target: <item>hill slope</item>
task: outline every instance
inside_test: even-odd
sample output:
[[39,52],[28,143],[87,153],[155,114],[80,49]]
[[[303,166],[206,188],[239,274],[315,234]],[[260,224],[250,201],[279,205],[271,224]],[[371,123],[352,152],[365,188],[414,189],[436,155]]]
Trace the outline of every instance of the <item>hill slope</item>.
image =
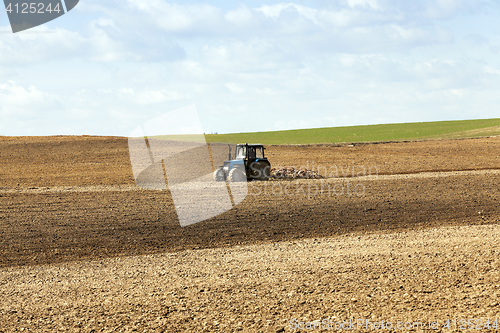
[[303,144],[326,143],[361,142],[392,141],[465,138],[500,135],[500,118],[495,119],[485,119],[454,121],[426,122],[414,123],[390,124],[356,126],[308,129],[265,132],[219,134],[207,134],[205,139],[209,142],[251,143],[274,144]]

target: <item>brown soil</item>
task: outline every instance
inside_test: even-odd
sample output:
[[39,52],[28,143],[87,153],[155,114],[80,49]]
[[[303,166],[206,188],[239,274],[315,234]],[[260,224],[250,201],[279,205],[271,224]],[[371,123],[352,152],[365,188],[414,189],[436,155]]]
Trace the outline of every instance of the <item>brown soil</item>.
[[424,172],[493,169],[500,169],[500,137],[486,138],[459,140],[449,140],[370,144],[356,143],[351,146],[346,145],[338,147],[326,145],[306,146],[271,146],[266,150],[274,166],[285,166],[290,165],[303,166],[309,169],[319,170],[321,174],[325,175],[327,170],[329,176],[335,176],[352,175],[353,168],[355,174],[378,170],[379,175],[388,174],[402,174]]
[[[475,316],[493,319],[498,309],[498,257],[496,239],[500,214],[498,187],[500,179],[500,138],[356,145],[352,147],[315,146],[311,147],[269,146],[266,152],[274,166],[305,166],[338,178],[292,182],[277,181],[252,183],[249,196],[232,210],[207,221],[184,228],[180,227],[169,191],[141,190],[134,186],[126,139],[111,137],[8,138],[0,138],[0,297],[11,300],[0,305],[0,332],[24,327],[42,331],[67,330],[136,329],[176,331],[235,331],[291,330],[283,321],[294,318],[303,321],[332,317],[342,320],[356,317],[380,320],[394,318],[413,320],[457,318]],[[445,225],[470,228],[471,224],[491,229],[442,229]],[[451,232],[441,230],[456,230],[468,244],[457,249],[460,240]],[[81,279],[60,272],[67,269],[82,275]],[[287,185],[292,196],[275,191]],[[308,197],[308,187],[324,190]],[[351,177],[369,173],[394,176]],[[241,256],[248,252],[248,263],[241,265]],[[344,241],[353,250],[347,254],[342,248]],[[27,305],[35,293],[39,298],[31,306]],[[301,244],[312,249],[304,252]],[[134,278],[123,276],[128,271]]]
[[[273,166],[302,166],[319,171],[325,176],[325,170],[331,176],[351,175],[353,168],[356,175],[365,169],[367,174],[371,170],[380,174],[416,173],[416,172],[500,169],[500,136],[491,138],[374,144],[356,144],[352,146],[331,146],[327,145],[311,146],[267,146],[266,153]],[[57,136],[53,137],[0,137],[0,188],[61,186],[120,185],[128,184],[133,186],[134,182],[128,151],[128,139],[119,137],[72,137]]]

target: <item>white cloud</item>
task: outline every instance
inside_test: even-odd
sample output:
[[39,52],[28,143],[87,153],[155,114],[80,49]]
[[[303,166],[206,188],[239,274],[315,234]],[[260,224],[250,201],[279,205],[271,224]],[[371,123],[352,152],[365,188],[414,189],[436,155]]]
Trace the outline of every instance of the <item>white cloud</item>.
[[80,34],[63,29],[50,29],[43,26],[38,28],[36,33],[3,34],[0,40],[0,64],[4,65],[13,64],[33,63],[54,60],[63,59],[67,57],[77,56],[84,48],[86,41]]
[[206,4],[174,4],[159,0],[145,1],[87,0],[76,8],[80,25],[76,27],[58,26],[57,21],[39,28],[44,34],[1,35],[0,40],[0,134],[127,134],[139,124],[163,113],[187,105],[196,104],[207,132],[228,132],[347,125],[366,123],[470,118],[493,115],[500,100],[496,97],[500,84],[500,64],[495,50],[500,40],[487,29],[467,30],[476,22],[496,22],[496,14],[484,14],[479,8],[493,8],[489,2],[455,1],[354,0],[316,1],[315,7],[292,2],[274,2],[256,7],[250,0],[229,8]]
[[19,85],[12,81],[8,81],[5,83],[0,83],[0,110],[2,116],[29,116],[34,114],[33,109],[34,107],[41,108],[57,107],[59,100],[57,96],[49,94],[39,90],[39,89],[32,85],[25,87]]
[[348,6],[354,8],[359,6],[364,7],[370,7],[374,9],[376,9],[380,8],[380,6],[377,0],[347,0],[347,2]]
[[127,26],[133,29],[134,27],[153,24],[154,28],[159,28],[163,31],[176,33],[196,32],[201,27],[210,31],[215,31],[219,30],[219,22],[224,21],[224,12],[219,8],[207,4],[195,5],[185,5],[171,4],[165,1],[158,0],[145,2],[138,0],[127,0],[125,6],[119,6],[118,10],[108,11],[109,16],[119,19],[123,23],[123,27]]
[[498,75],[496,76],[500,75],[500,68],[494,68],[489,66],[485,66],[483,70],[485,74]]
[[273,18],[278,18],[278,17],[286,15],[287,12],[297,13],[298,15],[307,19],[317,24],[318,22],[316,18],[318,10],[308,7],[292,3],[280,3],[273,5],[264,5],[256,10],[263,12],[265,16]]
[[186,95],[184,96],[176,92],[171,92],[163,90],[155,90],[153,91],[147,91],[141,92],[137,95],[135,99],[137,104],[141,105],[145,105],[161,103],[169,101],[172,101],[184,99],[189,99],[189,96]]
[[245,88],[240,85],[236,83],[230,82],[226,83],[225,84],[225,85],[229,90],[231,93],[240,94],[245,92],[246,91]]
[[224,16],[224,17],[228,22],[237,26],[248,26],[255,23],[255,19],[253,11],[249,8],[245,6],[242,5],[236,9],[232,10],[229,10]]

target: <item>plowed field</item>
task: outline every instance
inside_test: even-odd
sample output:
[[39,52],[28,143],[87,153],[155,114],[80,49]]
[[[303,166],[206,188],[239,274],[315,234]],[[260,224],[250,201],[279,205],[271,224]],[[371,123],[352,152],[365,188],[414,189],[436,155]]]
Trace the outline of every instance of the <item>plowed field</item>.
[[396,322],[438,320],[441,326],[449,319],[477,319],[495,321],[499,309],[500,263],[498,240],[500,212],[498,185],[500,181],[500,138],[327,146],[268,146],[266,152],[274,166],[301,166],[317,170],[327,178],[319,180],[252,182],[245,200],[227,213],[181,229],[169,190],[143,190],[135,187],[125,138],[107,137],[2,137],[0,141],[0,294],[0,333],[26,328],[35,331],[200,331],[292,331],[294,318],[303,323],[326,319],[332,323],[353,319]]

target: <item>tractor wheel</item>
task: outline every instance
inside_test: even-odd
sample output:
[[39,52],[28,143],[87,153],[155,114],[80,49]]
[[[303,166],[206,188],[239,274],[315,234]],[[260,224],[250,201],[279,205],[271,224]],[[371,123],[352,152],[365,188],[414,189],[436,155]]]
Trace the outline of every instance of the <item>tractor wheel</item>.
[[271,168],[270,166],[266,166],[260,171],[262,172],[260,180],[269,180],[271,177]]
[[271,167],[269,164],[261,162],[253,162],[250,166],[248,173],[249,173],[249,177],[248,180],[258,180],[262,181],[269,180],[271,177]]
[[223,169],[221,168],[219,168],[214,171],[213,176],[214,181],[218,182],[225,181],[225,174]]
[[231,182],[241,182],[246,181],[246,176],[244,172],[241,169],[237,168],[233,168],[229,173],[228,177],[228,181]]

